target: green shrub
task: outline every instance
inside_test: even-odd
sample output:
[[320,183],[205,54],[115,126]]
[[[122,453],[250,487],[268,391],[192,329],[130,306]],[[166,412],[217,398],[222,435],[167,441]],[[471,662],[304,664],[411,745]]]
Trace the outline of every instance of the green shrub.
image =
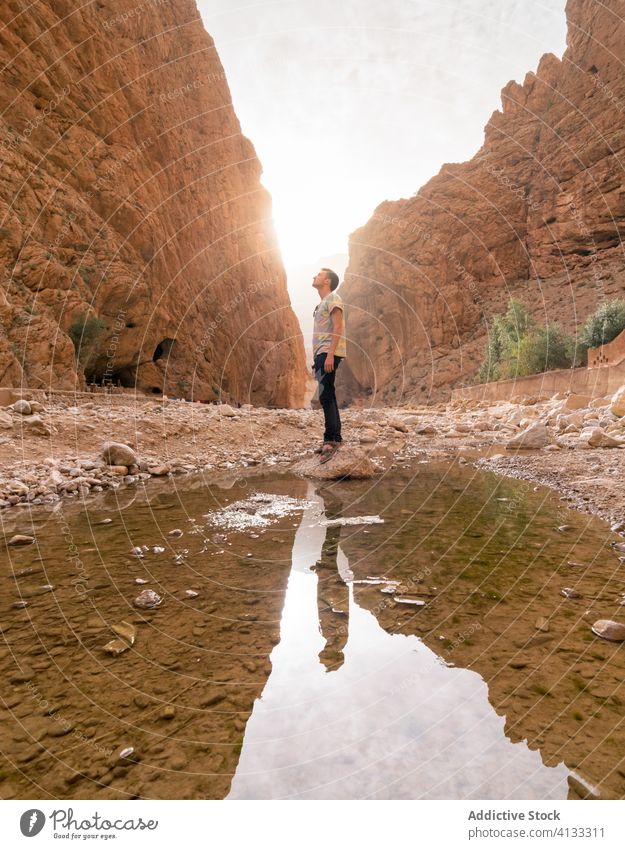
[[77,315],[69,328],[68,333],[74,345],[79,361],[86,362],[89,358],[91,354],[97,350],[100,337],[107,326],[105,322],[94,315],[89,316],[84,312]]
[[604,303],[587,319],[580,333],[580,345],[585,349],[598,347],[611,341],[625,329],[625,300],[619,299]]
[[549,370],[572,367],[576,360],[575,344],[573,338],[562,330],[558,324],[554,323],[544,326],[538,325],[530,315],[528,307],[519,301],[510,298],[505,315],[495,315],[492,320],[484,360],[477,374],[476,382],[481,383],[534,374]]

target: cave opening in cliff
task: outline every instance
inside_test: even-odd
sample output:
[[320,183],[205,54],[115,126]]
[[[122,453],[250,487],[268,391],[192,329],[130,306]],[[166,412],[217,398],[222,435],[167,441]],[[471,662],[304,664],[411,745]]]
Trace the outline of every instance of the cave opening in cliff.
[[156,362],[164,357],[169,356],[175,342],[175,339],[170,337],[165,337],[162,341],[157,344],[152,357],[153,362]]

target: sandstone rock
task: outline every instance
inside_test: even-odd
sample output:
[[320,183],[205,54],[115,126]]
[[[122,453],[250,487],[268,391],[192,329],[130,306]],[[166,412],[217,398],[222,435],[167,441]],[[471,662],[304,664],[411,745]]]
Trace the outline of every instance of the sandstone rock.
[[23,417],[16,422],[24,433],[40,436],[51,436],[51,429],[43,420],[39,415],[23,415]]
[[29,535],[17,534],[8,539],[8,545],[15,546],[20,546],[33,544],[35,541],[34,537]]
[[16,401],[12,406],[11,409],[15,412],[22,415],[27,416],[31,415],[31,406],[28,400],[21,399]]
[[612,620],[597,620],[592,626],[592,631],[598,636],[606,640],[618,642],[622,642],[625,641],[625,624],[619,623]]
[[537,422],[527,428],[516,436],[509,440],[505,444],[506,449],[540,449],[547,445],[551,440],[549,432],[546,426],[542,422]]
[[228,417],[235,417],[237,414],[233,408],[230,405],[224,404],[219,406],[219,412],[221,416]]
[[137,463],[137,457],[135,451],[126,444],[114,442],[107,442],[102,445],[101,454],[104,462],[112,466],[129,466]]
[[610,412],[614,415],[621,417],[625,416],[625,384],[614,394],[610,403]]
[[9,429],[13,427],[13,421],[12,417],[8,414],[0,410],[0,428],[5,429]]
[[590,428],[585,428],[580,434],[579,438],[580,442],[584,442],[591,447],[600,448],[611,448],[618,447],[623,440],[614,437],[609,435],[600,427],[594,427]]
[[136,627],[125,621],[112,626],[113,632],[130,646],[134,645],[136,637]]
[[157,593],[150,589],[143,589],[135,599],[134,602],[135,607],[142,609],[151,609],[161,605],[162,599]]
[[438,433],[437,428],[431,424],[424,424],[415,428],[415,432],[420,435],[434,435]]
[[570,394],[563,404],[561,409],[573,410],[577,410],[589,407],[591,403],[592,399],[590,396],[575,394]]
[[158,477],[162,476],[166,476],[170,473],[171,467],[167,464],[163,464],[159,465],[147,465],[147,472],[152,476]]
[[400,419],[395,417],[388,420],[388,425],[394,429],[401,432],[406,433],[408,432],[408,428],[404,422],[404,421]]
[[292,471],[302,476],[328,480],[343,479],[364,479],[374,477],[381,471],[365,452],[358,448],[343,445],[328,462],[321,464],[318,455],[302,460],[292,466]]
[[[341,295],[351,311],[347,357],[342,366],[342,397],[383,405],[401,393],[404,400],[447,400],[452,383],[468,382],[483,360],[489,324],[484,318],[504,311],[509,294],[508,281],[514,281],[514,297],[526,303],[537,321],[558,320],[569,333],[604,300],[622,296],[623,270],[620,237],[624,212],[622,205],[621,114],[612,104],[625,102],[625,81],[620,64],[625,59],[625,26],[619,1],[596,4],[583,0],[566,3],[568,29],[567,48],[561,59],[547,52],[521,82],[511,81],[501,91],[502,107],[490,116],[481,148],[469,162],[447,164],[410,198],[380,203],[369,221],[350,236],[349,264]],[[375,326],[380,314],[385,316],[385,332],[380,335]],[[576,297],[563,297],[562,273],[569,287]],[[596,142],[597,138],[610,139],[615,132],[619,138],[618,145]],[[602,281],[598,286],[586,285],[590,279]],[[609,187],[590,192],[588,185]],[[533,284],[540,278],[540,298]]]
[[226,387],[231,398],[281,406],[303,405],[306,365],[302,335],[289,301],[284,270],[272,226],[270,198],[260,183],[261,167],[251,143],[242,134],[216,47],[204,27],[194,0],[139,3],[135,0],[119,0],[114,5],[83,3],[72,9],[34,0],[24,16],[9,2],[0,3],[0,29],[3,33],[2,66],[12,68],[0,91],[0,109],[6,120],[2,137],[5,174],[0,190],[2,213],[0,366],[6,385],[74,389],[107,374],[129,388],[214,401]]

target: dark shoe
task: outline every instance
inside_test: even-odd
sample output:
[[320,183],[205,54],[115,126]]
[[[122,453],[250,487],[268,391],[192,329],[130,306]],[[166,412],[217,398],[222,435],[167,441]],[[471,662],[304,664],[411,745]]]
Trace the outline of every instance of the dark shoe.
[[341,443],[337,442],[332,443],[325,443],[323,447],[326,450],[322,450],[320,461],[320,464],[325,464],[335,455],[339,448]]
[[340,444],[332,441],[331,441],[327,441],[323,443],[322,444],[322,445],[314,449],[314,453],[317,454],[321,454],[323,453],[323,449],[325,445],[335,445]]

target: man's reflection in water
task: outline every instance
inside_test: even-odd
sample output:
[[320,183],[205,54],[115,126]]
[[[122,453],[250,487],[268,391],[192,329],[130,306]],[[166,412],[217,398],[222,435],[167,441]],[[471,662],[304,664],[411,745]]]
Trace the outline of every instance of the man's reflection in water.
[[[317,573],[317,603],[320,632],[327,642],[319,654],[319,659],[328,672],[338,670],[344,663],[344,648],[347,642],[349,626],[349,588],[345,581],[348,575],[342,574],[338,561],[339,542],[341,526],[327,526],[320,559],[310,568]],[[342,511],[342,501],[330,489],[320,491],[325,507],[325,515],[327,519],[340,518]]]

